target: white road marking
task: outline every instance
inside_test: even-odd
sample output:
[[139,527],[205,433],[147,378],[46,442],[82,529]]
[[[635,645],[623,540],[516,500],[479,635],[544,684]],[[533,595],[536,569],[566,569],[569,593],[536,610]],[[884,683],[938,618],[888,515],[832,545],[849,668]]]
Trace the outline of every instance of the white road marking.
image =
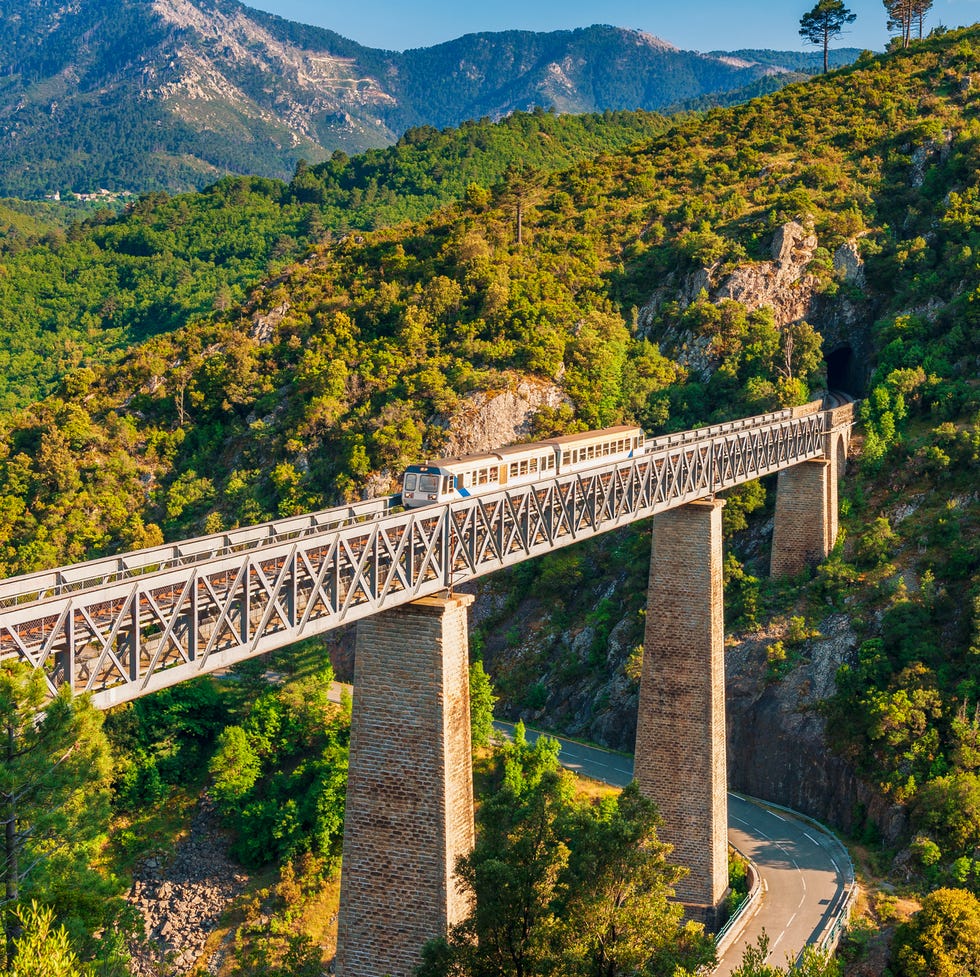
[[804,831],[803,833],[805,837],[815,844],[819,846],[819,842],[808,833]]
[[785,822],[787,819],[781,816],[770,810],[766,812],[772,816],[772,817],[776,818],[781,821]]

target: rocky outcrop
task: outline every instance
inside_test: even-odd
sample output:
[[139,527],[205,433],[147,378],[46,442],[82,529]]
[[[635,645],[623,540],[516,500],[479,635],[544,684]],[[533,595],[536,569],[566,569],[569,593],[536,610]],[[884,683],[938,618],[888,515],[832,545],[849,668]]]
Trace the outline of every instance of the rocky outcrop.
[[776,230],[771,247],[772,261],[744,263],[722,277],[717,266],[695,270],[682,278],[671,276],[657,289],[639,312],[638,321],[641,332],[647,335],[666,302],[675,300],[683,310],[704,291],[712,301],[735,300],[751,311],[766,306],[772,308],[778,327],[806,318],[812,313],[817,278],[806,270],[819,243],[812,230],[795,221],[791,221]]
[[778,328],[811,316],[818,279],[806,270],[818,246],[817,235],[794,220],[777,229],[772,242],[772,260],[741,265],[719,282],[713,293],[714,301],[729,299],[740,302],[750,311],[766,306],[772,309]]
[[199,958],[209,934],[217,927],[221,914],[232,899],[244,890],[248,878],[228,857],[227,842],[219,827],[217,812],[206,793],[201,799],[192,819],[188,836],[179,843],[172,858],[155,855],[145,857],[135,871],[132,888],[127,898],[138,910],[144,922],[144,940],[131,946],[131,973],[136,977],[156,977],[186,974]]
[[571,402],[557,385],[535,378],[514,376],[510,386],[502,390],[477,392],[468,396],[451,416],[438,418],[436,422],[446,429],[446,440],[440,451],[443,456],[452,457],[492,450],[497,447],[527,440],[535,413],[544,407],[553,409]]
[[711,302],[737,301],[750,311],[765,307],[771,308],[777,328],[805,319],[822,334],[826,354],[845,347],[853,350],[856,364],[851,393],[861,393],[870,349],[870,324],[874,318],[873,302],[860,294],[866,284],[863,259],[854,240],[839,245],[833,256],[833,272],[838,281],[851,287],[829,295],[819,291],[820,279],[808,270],[820,243],[812,229],[794,220],[777,229],[771,243],[771,260],[745,263],[722,275],[719,266],[700,268],[682,276],[674,272],[650,296],[638,315],[638,333],[658,343],[664,352],[681,362],[695,379],[705,382],[719,365],[710,352],[712,337],[660,324],[661,313],[671,301],[683,310],[704,294]]
[[718,267],[696,269],[681,279],[672,275],[653,293],[638,315],[639,333],[657,341],[662,350],[683,364],[697,380],[706,381],[719,365],[710,353],[711,338],[670,327],[654,337],[653,330],[665,303],[673,301],[683,310],[704,293],[712,302],[737,301],[751,311],[764,307],[772,308],[777,328],[814,316],[818,279],[806,270],[819,243],[812,230],[794,220],[777,229],[771,245],[772,261],[745,263],[722,276]]

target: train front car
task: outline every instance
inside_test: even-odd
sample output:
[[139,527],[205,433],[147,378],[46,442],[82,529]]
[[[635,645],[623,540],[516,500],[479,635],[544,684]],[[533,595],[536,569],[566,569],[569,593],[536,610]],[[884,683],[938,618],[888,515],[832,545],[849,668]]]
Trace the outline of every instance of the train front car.
[[444,458],[431,460],[423,464],[408,466],[402,479],[402,504],[407,508],[411,508],[445,502],[492,490],[500,485],[501,461],[497,454],[485,453],[465,456],[460,458]]

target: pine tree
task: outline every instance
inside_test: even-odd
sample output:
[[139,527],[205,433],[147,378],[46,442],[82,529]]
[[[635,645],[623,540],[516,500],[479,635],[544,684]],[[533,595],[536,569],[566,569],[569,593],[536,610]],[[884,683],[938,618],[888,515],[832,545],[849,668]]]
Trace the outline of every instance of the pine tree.
[[843,33],[844,25],[855,22],[856,16],[844,4],[841,0],[818,0],[815,6],[801,17],[799,34],[810,43],[823,46],[823,56],[824,74],[829,70],[828,52],[830,39]]
[[482,661],[477,660],[470,666],[469,675],[470,706],[471,714],[471,735],[473,747],[484,747],[489,745],[493,732],[493,708],[497,700],[489,677],[484,669]]
[[[112,768],[108,743],[102,728],[102,715],[84,698],[72,698],[66,686],[50,700],[43,672],[9,660],[0,664],[0,730],[3,736],[0,770],[0,818],[4,831],[0,855],[0,874],[5,888],[1,896],[8,965],[15,955],[15,941],[21,934],[20,910],[23,898],[42,888],[47,879],[56,890],[65,888],[63,874],[71,871],[75,858],[84,857],[89,843],[103,832],[108,822],[108,789]],[[53,870],[58,878],[45,878]]]
[[911,40],[914,25],[918,22],[918,35],[922,38],[925,15],[931,8],[934,0],[882,0],[888,15],[888,29],[899,31],[903,48],[908,48]]

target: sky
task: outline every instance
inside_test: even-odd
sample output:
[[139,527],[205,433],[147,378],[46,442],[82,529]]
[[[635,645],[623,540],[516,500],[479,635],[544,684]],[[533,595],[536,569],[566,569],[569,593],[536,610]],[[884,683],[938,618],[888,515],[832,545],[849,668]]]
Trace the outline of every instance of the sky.
[[[639,29],[654,34],[682,49],[703,51],[747,48],[808,49],[798,34],[800,18],[816,0],[646,0],[494,0],[477,3],[457,0],[243,0],[249,6],[272,12],[293,21],[326,27],[367,47],[401,50],[434,45],[472,32],[514,29],[547,31],[585,27],[597,23]],[[857,19],[832,45],[882,50],[887,43],[886,18],[881,0],[844,0]],[[925,29],[941,24],[951,28],[980,21],[980,0],[934,0]]]

